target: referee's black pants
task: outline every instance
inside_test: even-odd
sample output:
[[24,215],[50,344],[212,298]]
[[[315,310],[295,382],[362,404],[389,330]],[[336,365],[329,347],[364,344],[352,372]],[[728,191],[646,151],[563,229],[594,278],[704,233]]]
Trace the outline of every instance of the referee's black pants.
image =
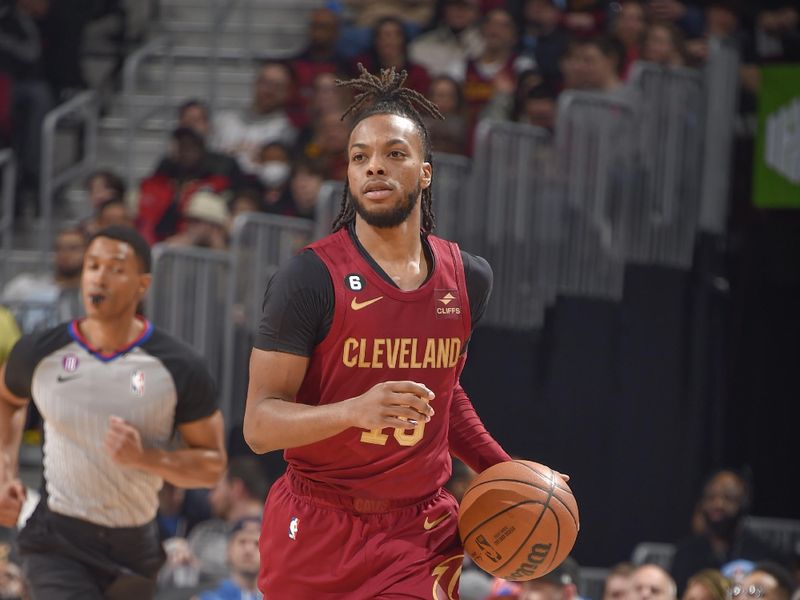
[[155,521],[139,527],[121,528],[109,528],[51,512],[44,497],[18,537],[22,566],[29,583],[33,600],[149,600],[155,596],[157,573],[165,560]]

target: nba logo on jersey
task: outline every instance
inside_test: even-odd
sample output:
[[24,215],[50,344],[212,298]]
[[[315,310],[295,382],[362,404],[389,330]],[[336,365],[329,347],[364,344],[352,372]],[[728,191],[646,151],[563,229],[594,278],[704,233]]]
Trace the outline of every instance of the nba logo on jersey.
[[290,521],[288,531],[288,535],[290,539],[295,540],[298,532],[299,526],[299,517],[292,517]]
[[62,366],[65,372],[74,372],[78,368],[79,362],[78,357],[71,353],[64,356],[62,360]]
[[145,384],[144,373],[141,369],[137,369],[131,373],[131,392],[139,397],[143,397],[145,388]]

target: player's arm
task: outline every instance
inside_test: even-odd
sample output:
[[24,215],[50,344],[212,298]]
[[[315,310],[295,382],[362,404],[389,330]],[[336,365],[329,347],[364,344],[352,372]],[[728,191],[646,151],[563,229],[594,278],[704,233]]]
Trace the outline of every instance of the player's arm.
[[[451,453],[478,473],[491,466],[512,459],[489,433],[477,413],[471,401],[458,380],[453,392],[450,413],[450,422],[448,440]],[[462,354],[458,368],[460,373],[467,356]]]
[[[457,376],[453,392],[450,412],[449,443],[450,451],[476,472],[480,472],[497,463],[510,460],[509,456],[487,431],[468,396],[460,383],[460,378],[466,359],[466,350],[457,366]],[[491,267],[483,258],[462,252],[462,257],[469,300],[472,328],[474,330],[483,315],[491,293],[493,278]]]
[[177,429],[186,448],[172,450],[144,447],[138,430],[134,426],[119,417],[113,416],[109,418],[109,426],[104,441],[105,449],[117,464],[142,470],[156,475],[178,487],[188,488],[211,487],[216,484],[224,472],[227,461],[224,443],[224,431],[222,414],[217,410],[209,416],[177,425]]
[[294,402],[310,363],[308,358],[283,352],[267,351],[254,348],[251,355],[250,368],[250,379],[244,421],[244,437],[251,449],[259,454],[274,450],[303,446],[329,438],[351,427],[370,429],[418,427],[429,421],[434,412],[429,403],[434,394],[422,384],[409,381],[386,382],[375,385],[363,394],[337,402],[312,406]]
[[26,410],[28,399],[15,395],[8,387],[6,383],[6,364],[0,366],[0,525],[7,527],[12,527],[16,524],[18,516],[25,499],[25,490],[24,486],[17,477],[18,461],[18,454],[26,417]]

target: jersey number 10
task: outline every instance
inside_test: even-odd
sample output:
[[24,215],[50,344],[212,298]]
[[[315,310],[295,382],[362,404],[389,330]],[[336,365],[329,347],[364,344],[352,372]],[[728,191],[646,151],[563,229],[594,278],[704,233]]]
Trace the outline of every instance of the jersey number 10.
[[[406,430],[398,428],[394,429],[394,437],[400,446],[412,446],[419,442],[423,437],[425,426],[423,421],[418,427]],[[387,434],[382,433],[382,429],[373,429],[368,431],[362,432],[360,440],[363,443],[381,445],[385,445],[389,437]]]

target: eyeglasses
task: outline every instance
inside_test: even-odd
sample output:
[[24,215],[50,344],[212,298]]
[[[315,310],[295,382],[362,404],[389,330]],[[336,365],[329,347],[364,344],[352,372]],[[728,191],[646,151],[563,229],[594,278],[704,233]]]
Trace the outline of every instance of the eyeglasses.
[[727,597],[730,599],[743,597],[758,598],[763,598],[766,594],[765,590],[755,585],[752,585],[745,587],[739,584],[736,584],[728,590]]

